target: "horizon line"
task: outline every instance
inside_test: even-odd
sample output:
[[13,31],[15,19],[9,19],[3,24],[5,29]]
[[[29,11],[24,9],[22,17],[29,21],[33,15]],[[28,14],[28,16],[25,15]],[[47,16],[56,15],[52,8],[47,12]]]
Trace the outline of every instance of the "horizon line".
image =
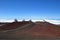
[[[60,20],[53,20],[45,19],[45,21],[55,24],[60,24]],[[12,19],[8,20],[4,19],[0,19],[0,22],[13,22],[16,21]],[[39,19],[41,20],[33,20],[29,19],[24,21],[26,21],[32,20],[30,21],[35,22],[39,21],[44,22],[44,20]],[[19,21],[23,21],[23,20],[16,20]]]

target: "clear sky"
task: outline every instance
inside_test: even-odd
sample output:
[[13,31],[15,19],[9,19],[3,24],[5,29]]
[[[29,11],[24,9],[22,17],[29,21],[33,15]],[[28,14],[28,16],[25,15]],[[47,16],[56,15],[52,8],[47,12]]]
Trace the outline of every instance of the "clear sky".
[[1,18],[8,19],[16,19],[14,18],[21,19],[38,19],[36,20],[41,19],[59,19],[60,21],[60,0],[0,0],[0,20]]

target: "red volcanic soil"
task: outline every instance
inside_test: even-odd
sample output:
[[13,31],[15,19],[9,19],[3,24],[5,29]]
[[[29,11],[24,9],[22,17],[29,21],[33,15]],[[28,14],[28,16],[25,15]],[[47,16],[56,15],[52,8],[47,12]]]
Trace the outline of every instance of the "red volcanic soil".
[[7,25],[0,26],[0,30],[8,30],[15,29],[19,27],[23,26],[29,23],[28,21],[26,22],[16,22],[5,24]]
[[40,23],[35,23],[37,24],[33,26],[35,27],[33,27],[29,30],[29,34],[33,35],[34,37],[38,37],[42,36],[47,37],[60,37],[60,27],[57,25],[52,24],[47,22],[38,22]]
[[[21,32],[18,30],[13,31],[16,33],[14,34],[19,37],[22,35],[24,36],[25,35],[26,35],[26,34],[31,36],[32,37],[38,37],[36,38],[41,37],[53,37],[51,38],[59,37],[60,39],[60,26],[59,25],[55,25],[48,22],[37,22],[32,24],[35,24],[33,26],[31,25],[27,27],[23,28],[23,30],[21,30]],[[29,24],[29,22],[13,22],[15,23],[10,23],[0,27],[0,30],[9,30],[18,28],[23,26],[27,24]],[[14,31],[19,31],[17,32]],[[25,37],[26,37],[26,36],[25,36]]]

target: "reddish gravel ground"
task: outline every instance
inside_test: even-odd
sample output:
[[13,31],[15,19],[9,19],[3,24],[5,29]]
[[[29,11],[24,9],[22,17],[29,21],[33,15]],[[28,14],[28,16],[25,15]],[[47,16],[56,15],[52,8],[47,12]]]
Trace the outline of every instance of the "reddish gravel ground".
[[7,25],[0,26],[0,30],[8,30],[15,29],[19,27],[23,26],[27,24],[29,24],[28,20],[27,22],[16,22],[5,24]]
[[[60,26],[52,24],[48,22],[38,22],[34,23],[34,26],[31,26],[31,25],[27,27],[22,30],[21,29],[21,33],[18,29],[19,32],[14,33],[17,34],[15,35],[20,37],[21,35],[25,36],[23,35],[29,35],[33,37],[38,37],[36,38],[41,37],[45,37],[56,38],[60,38]],[[15,23],[10,23],[0,27],[0,30],[9,30],[18,28],[23,26],[27,24],[29,24],[29,22],[13,22]],[[30,29],[30,27],[31,27],[31,28]]]
[[60,27],[57,25],[52,24],[47,22],[39,22],[38,24],[37,22],[35,26],[34,24],[34,27],[29,30],[29,33],[35,37],[41,37],[39,36],[50,37],[60,37]]

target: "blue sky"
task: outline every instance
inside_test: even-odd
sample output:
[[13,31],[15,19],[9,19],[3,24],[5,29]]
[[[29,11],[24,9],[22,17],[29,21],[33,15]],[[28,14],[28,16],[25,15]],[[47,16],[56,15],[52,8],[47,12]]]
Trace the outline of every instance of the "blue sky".
[[38,19],[36,20],[43,19],[56,19],[60,20],[60,0],[0,0],[0,20],[1,18],[8,19],[16,19],[14,18],[21,19]]

